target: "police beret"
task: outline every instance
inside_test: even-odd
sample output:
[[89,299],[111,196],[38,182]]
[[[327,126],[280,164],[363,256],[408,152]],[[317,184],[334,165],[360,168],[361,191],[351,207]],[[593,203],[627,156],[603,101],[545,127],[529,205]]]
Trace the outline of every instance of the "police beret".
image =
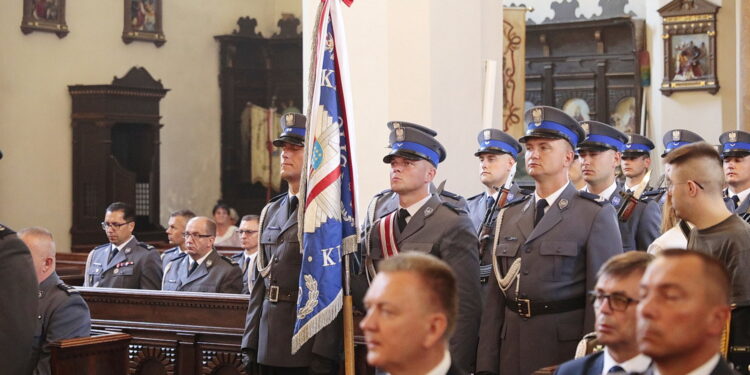
[[578,143],[578,150],[596,150],[609,149],[622,152],[628,139],[626,135],[610,125],[595,121],[583,121],[579,123],[585,134],[585,138]]
[[750,134],[749,132],[738,130],[722,133],[719,139],[721,144],[721,151],[722,157],[737,156],[745,156],[750,154]]
[[304,146],[305,135],[306,131],[306,118],[304,115],[297,113],[288,113],[281,116],[280,125],[282,132],[279,137],[273,141],[273,145],[277,147],[282,147],[284,143],[287,143],[299,146]]
[[445,149],[435,138],[437,132],[421,125],[399,121],[393,121],[386,124],[391,131],[389,137],[389,146],[392,150],[382,159],[386,163],[390,163],[394,156],[400,156],[412,160],[424,159],[436,166],[445,159],[446,155]]
[[473,155],[478,156],[483,153],[506,154],[510,154],[514,159],[521,150],[523,149],[516,139],[504,132],[497,129],[484,129],[478,133],[477,139],[480,148]]
[[693,132],[687,130],[681,129],[675,129],[669,131],[664,134],[663,139],[663,143],[665,150],[661,156],[664,157],[670,152],[675,149],[688,144],[696,142],[704,141],[704,139],[697,134]]
[[543,138],[564,139],[568,141],[572,146],[574,150],[578,143],[585,135],[579,124],[570,116],[561,110],[553,107],[545,106],[535,106],[526,111],[525,116],[526,130],[525,135],[518,140],[523,143],[530,138],[539,137]]
[[627,134],[628,140],[622,153],[627,156],[637,156],[642,154],[649,155],[651,151],[656,147],[651,140],[641,135],[637,134]]

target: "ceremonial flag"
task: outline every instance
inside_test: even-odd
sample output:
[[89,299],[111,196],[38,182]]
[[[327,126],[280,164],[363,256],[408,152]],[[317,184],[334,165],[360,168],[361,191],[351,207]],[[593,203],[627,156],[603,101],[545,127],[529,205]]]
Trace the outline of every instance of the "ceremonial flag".
[[349,90],[343,24],[339,10],[339,0],[323,0],[320,5],[314,36],[308,114],[308,126],[305,143],[305,160],[300,190],[303,210],[300,210],[301,236],[303,252],[297,306],[297,317],[292,340],[292,353],[296,353],[306,342],[322,329],[333,322],[344,305],[345,286],[344,279],[347,275],[344,256],[355,251],[357,243],[357,230],[355,210],[356,173],[353,152],[354,131],[351,100]]

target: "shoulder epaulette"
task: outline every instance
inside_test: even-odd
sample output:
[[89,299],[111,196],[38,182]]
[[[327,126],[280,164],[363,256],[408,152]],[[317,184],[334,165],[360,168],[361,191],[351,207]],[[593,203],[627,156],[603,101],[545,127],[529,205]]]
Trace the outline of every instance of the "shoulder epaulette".
[[440,195],[443,196],[456,200],[460,200],[462,198],[460,195],[444,190],[440,192]]
[[2,239],[7,236],[14,234],[16,233],[11,229],[0,224],[0,239]]
[[144,242],[138,242],[138,246],[142,247],[149,251],[153,250],[156,248],[152,245]]
[[60,283],[56,285],[60,290],[65,291],[67,295],[80,294],[80,292],[72,286],[70,286],[64,283]]
[[605,198],[598,195],[594,194],[584,191],[579,191],[578,194],[581,197],[594,202],[602,206],[606,203],[609,201]]
[[468,214],[468,211],[464,208],[456,205],[450,202],[442,201],[441,200],[441,205],[442,205],[450,209],[456,213],[460,215],[463,214]]
[[379,197],[385,195],[387,193],[391,192],[392,190],[390,189],[386,189],[374,195],[374,197]]
[[270,202],[268,203],[277,201],[279,200],[285,196],[288,195],[288,192],[282,192],[284,193],[276,194],[278,195],[272,197],[269,201]]
[[509,207],[525,201],[529,199],[532,195],[530,194],[518,194],[513,200],[506,202],[506,203],[504,207]]
[[105,243],[105,244],[100,245],[94,248],[93,250],[96,250],[102,248],[107,247],[111,244],[108,243]]
[[239,264],[232,259],[224,255],[221,255],[221,259],[225,260],[225,261],[231,265],[237,265]]
[[532,190],[520,188],[519,189],[518,193],[524,195],[530,195],[534,193],[534,191]]
[[480,193],[478,194],[473,196],[466,199],[468,201],[469,201],[480,198],[484,193]]

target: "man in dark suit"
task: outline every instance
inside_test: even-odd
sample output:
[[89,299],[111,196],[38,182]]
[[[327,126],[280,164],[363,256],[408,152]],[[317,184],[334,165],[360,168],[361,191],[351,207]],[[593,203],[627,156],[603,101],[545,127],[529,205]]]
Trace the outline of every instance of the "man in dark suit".
[[585,121],[580,123],[587,136],[578,144],[578,152],[582,159],[583,176],[587,184],[585,191],[608,199],[618,212],[618,223],[624,250],[646,250],[651,243],[660,235],[661,211],[657,202],[651,201],[640,201],[624,193],[624,189],[616,183],[616,168],[620,165],[621,155],[628,137],[612,126],[603,123],[592,121]]
[[[404,122],[391,122],[387,124],[391,132],[389,138],[391,150],[382,160],[390,165],[390,187],[397,197],[398,205],[389,211],[376,210],[376,219],[366,232],[364,241],[367,246],[365,263],[373,277],[380,261],[398,253],[414,251],[431,254],[443,260],[453,269],[458,281],[459,307],[456,330],[450,342],[452,360],[458,367],[467,372],[471,371],[476,354],[477,332],[481,311],[478,248],[476,233],[466,211],[430,192],[431,183],[435,176],[437,165],[445,159],[445,149],[435,138],[436,132],[423,126]],[[377,196],[369,207],[382,207]]]
[[725,267],[713,257],[696,251],[671,249],[659,253],[656,258],[648,267],[642,279],[640,287],[640,301],[638,305],[637,339],[640,351],[654,360],[653,368],[647,374],[671,375],[676,374],[697,374],[728,375],[735,374],[719,354],[722,333],[730,314],[730,305],[731,288],[729,275]]
[[162,263],[159,252],[151,245],[139,242],[132,234],[135,227],[135,210],[131,205],[121,202],[115,202],[107,207],[104,220],[101,224],[110,242],[97,247],[90,252],[87,260],[85,273],[84,286],[91,287],[100,287],[161,290],[162,270]]
[[605,346],[603,350],[584,357],[564,363],[556,371],[556,375],[599,375],[619,372],[634,373],[642,373],[648,368],[651,362],[650,358],[640,353],[636,339],[636,308],[638,301],[640,279],[653,256],[643,252],[628,252],[610,258],[599,271],[595,290],[590,293],[596,319],[595,331],[597,343]]
[[568,170],[574,158],[574,148],[585,135],[579,124],[563,111],[550,107],[537,106],[526,112],[527,132],[520,140],[526,147],[526,169],[535,182],[535,193],[514,202],[498,215],[493,260],[495,280],[490,284],[481,322],[476,372],[509,375],[529,374],[538,369],[566,361],[573,358],[578,340],[594,328],[593,306],[586,303],[586,293],[594,287],[598,268],[612,256],[623,252],[615,210],[606,200],[589,193],[577,191],[568,180]]
[[35,369],[33,375],[51,375],[50,360],[50,344],[56,341],[69,338],[86,337],[90,336],[90,313],[86,303],[78,291],[62,282],[55,271],[55,263],[56,247],[51,233],[44,228],[32,227],[19,231],[19,237],[28,247],[32,254],[35,272],[38,282],[38,295],[39,303],[36,332],[34,337],[31,367]]
[[275,197],[263,208],[260,221],[260,246],[256,262],[258,272],[252,289],[241,347],[245,355],[246,364],[259,364],[261,373],[265,375],[324,374],[336,373],[342,347],[342,328],[341,315],[304,344],[295,354],[291,354],[292,340],[297,313],[296,308],[302,259],[299,242],[297,217],[300,182],[304,157],[304,147],[306,120],[303,115],[289,113],[281,117],[282,134],[272,143],[281,150],[281,178],[289,184],[289,191]]
[[165,268],[167,264],[185,252],[185,242],[184,233],[187,222],[196,216],[192,211],[186,209],[172,212],[169,218],[166,233],[170,244],[175,246],[163,252],[161,256],[163,268]]
[[728,187],[725,191],[725,196],[732,200],[735,207],[734,212],[743,217],[746,221],[750,221],[750,156],[750,133],[744,131],[734,130],[735,131],[725,132],[720,136],[721,152],[725,177]]
[[242,219],[238,230],[237,231],[243,251],[232,256],[232,260],[239,264],[243,273],[243,283],[242,294],[249,294],[252,289],[253,282],[257,268],[255,262],[257,255],[259,241],[258,240],[259,216],[255,215],[245,215]]
[[165,269],[162,290],[216,293],[240,293],[242,289],[242,273],[237,263],[228,258],[219,254],[213,247],[216,236],[216,223],[208,217],[199,216],[192,219],[188,222],[184,233],[185,241],[185,256],[181,256],[168,263]]
[[379,272],[372,282],[363,301],[368,312],[360,323],[367,346],[367,362],[393,375],[429,374],[434,375],[455,375],[464,373],[455,366],[448,350],[448,341],[455,327],[458,305],[457,282],[453,272],[447,264],[431,255],[415,252],[410,252],[397,255],[381,262]]

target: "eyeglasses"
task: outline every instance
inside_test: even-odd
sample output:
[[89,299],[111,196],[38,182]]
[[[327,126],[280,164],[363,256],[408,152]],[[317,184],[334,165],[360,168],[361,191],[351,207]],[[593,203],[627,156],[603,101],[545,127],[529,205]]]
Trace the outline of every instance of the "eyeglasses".
[[680,182],[678,183],[670,181],[672,180],[667,179],[665,184],[667,190],[672,190],[674,186],[682,184],[686,184],[690,182],[692,182],[698,186],[701,190],[705,190],[703,186],[701,184],[694,180],[688,180],[684,182]]
[[133,221],[128,221],[124,223],[115,223],[101,222],[101,228],[106,231],[109,228],[119,229],[119,228],[132,222]]
[[595,291],[590,291],[589,294],[592,303],[596,306],[601,306],[604,300],[608,300],[609,306],[612,310],[621,312],[627,310],[628,306],[632,303],[638,303],[639,300],[628,297],[622,294],[609,294],[599,293]]
[[186,240],[192,237],[194,239],[203,238],[207,238],[214,237],[214,235],[206,234],[201,234],[196,232],[194,233],[185,232],[184,231],[183,236]]
[[241,235],[246,234],[250,235],[260,232],[257,230],[238,230],[236,231],[241,237]]

